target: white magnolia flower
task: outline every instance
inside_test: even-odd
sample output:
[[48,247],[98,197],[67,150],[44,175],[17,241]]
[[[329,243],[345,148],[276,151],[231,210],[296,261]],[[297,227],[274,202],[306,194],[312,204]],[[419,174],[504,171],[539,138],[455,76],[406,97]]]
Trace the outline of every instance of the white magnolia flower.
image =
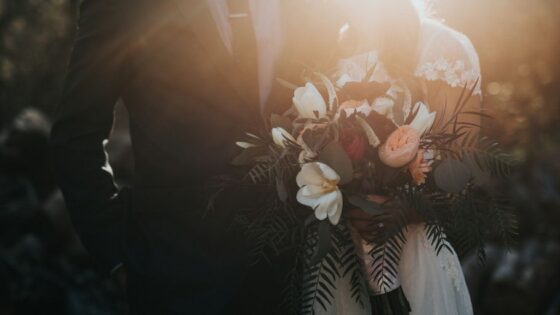
[[357,113],[361,113],[367,116],[371,113],[372,108],[369,104],[367,100],[355,101],[357,100],[349,100],[344,102],[339,106],[337,115],[336,116],[336,120],[340,116],[340,112],[343,111],[346,113],[346,117],[349,117]]
[[388,97],[379,97],[374,100],[374,101],[372,105],[372,109],[378,113],[387,117],[392,118],[392,114],[394,105],[394,100]]
[[339,175],[331,168],[325,164],[320,162],[304,164],[296,178],[296,182],[300,188],[297,194],[297,199],[301,204],[314,208],[315,215],[318,220],[324,220],[328,217],[329,221],[334,225],[338,224],[341,216],[343,202],[342,195],[337,185],[340,180]]
[[410,126],[416,130],[420,136],[421,136],[432,127],[436,117],[436,113],[432,112],[430,113],[426,105],[422,102],[418,102],[414,107],[412,112],[418,111],[414,119],[411,123]]
[[[300,117],[306,118],[323,118],[326,114],[327,110],[327,106],[322,96],[315,86],[312,83],[308,82],[304,87],[300,87],[296,89],[294,93],[293,102],[298,112]],[[315,114],[316,111],[318,113],[318,117]]]
[[344,74],[336,81],[336,85],[340,88],[344,87],[347,83],[352,82],[352,78],[347,74]]
[[295,143],[296,139],[288,132],[283,128],[279,127],[275,127],[277,128],[273,128],[271,132],[274,143],[283,148],[287,147],[286,146],[285,142],[287,141]]

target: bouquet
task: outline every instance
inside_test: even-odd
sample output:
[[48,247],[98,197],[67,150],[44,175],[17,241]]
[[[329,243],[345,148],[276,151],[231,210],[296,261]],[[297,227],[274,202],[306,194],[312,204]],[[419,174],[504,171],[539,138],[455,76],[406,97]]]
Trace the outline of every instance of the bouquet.
[[[287,251],[292,251],[296,261],[286,288],[285,303],[298,313],[311,313],[315,303],[326,309],[331,302],[338,278],[349,278],[352,297],[363,306],[366,297],[381,298],[383,305],[407,304],[401,293],[392,297],[390,292],[398,292],[398,262],[406,238],[404,232],[409,224],[423,222],[428,238],[437,251],[456,251],[460,254],[476,251],[480,259],[484,261],[484,243],[497,240],[510,243],[515,232],[515,219],[507,202],[492,183],[509,175],[514,161],[493,141],[478,135],[478,125],[462,121],[461,117],[468,115],[486,116],[482,113],[468,111],[464,108],[474,91],[465,86],[457,104],[444,105],[441,113],[430,112],[430,105],[420,101],[414,103],[405,85],[373,82],[349,82],[343,77],[336,81],[322,73],[312,73],[304,86],[293,86],[293,107],[282,115],[271,115],[267,129],[261,133],[248,133],[237,145],[244,149],[232,162],[247,170],[244,180],[270,188],[270,195],[263,195],[265,207],[244,210],[238,221],[246,226],[248,237],[254,241],[253,254],[256,261]],[[364,239],[348,223],[343,214],[349,208],[358,208],[372,215],[377,228],[373,238]],[[372,195],[388,196],[381,200]],[[398,94],[406,96],[399,101]]]

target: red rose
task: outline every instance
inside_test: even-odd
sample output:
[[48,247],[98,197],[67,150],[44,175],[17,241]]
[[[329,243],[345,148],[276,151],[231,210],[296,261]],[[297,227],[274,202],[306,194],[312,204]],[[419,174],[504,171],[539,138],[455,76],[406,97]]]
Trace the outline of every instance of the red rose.
[[362,159],[365,153],[366,145],[366,140],[364,136],[359,132],[354,129],[350,128],[346,128],[342,130],[341,139],[341,143],[345,151],[349,157],[353,161],[358,161]]

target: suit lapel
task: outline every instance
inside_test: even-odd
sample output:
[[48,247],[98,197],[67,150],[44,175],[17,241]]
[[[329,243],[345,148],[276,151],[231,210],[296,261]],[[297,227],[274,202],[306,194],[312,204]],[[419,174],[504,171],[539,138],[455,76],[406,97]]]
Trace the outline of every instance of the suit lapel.
[[308,30],[309,28],[307,16],[309,3],[298,0],[281,0],[281,13],[282,33],[284,37],[284,45],[279,59],[276,63],[275,77],[269,97],[265,104],[264,111],[266,118],[272,113],[281,114],[291,107],[291,99],[293,95],[293,90],[279,83],[276,79],[281,79],[297,85],[301,83],[301,76],[305,63],[304,57],[306,50],[306,44],[310,39]]
[[297,83],[297,75],[293,75],[295,69],[291,55],[293,54],[294,44],[297,40],[292,30],[293,25],[297,22],[297,15],[293,10],[294,6],[290,0],[284,0],[280,2],[281,14],[280,18],[282,30],[283,42],[282,52],[276,62],[274,76],[274,81],[269,95],[262,110],[264,118],[269,118],[270,114],[275,113],[280,113],[286,110],[290,107],[291,101],[290,97],[293,93],[293,91],[279,83],[277,79],[281,79],[293,83]]
[[[259,111],[266,119],[271,112],[281,112],[289,108],[293,91],[281,85],[275,79],[269,98],[261,110],[257,100],[251,99],[248,89],[253,85],[245,82],[237,65],[222,40],[206,0],[172,0],[177,6],[186,24],[203,47],[214,65],[223,75],[241,100],[246,104],[250,104],[250,109]],[[308,47],[310,23],[307,14],[315,3],[308,3],[297,0],[280,0],[281,6],[281,21],[283,30],[284,42],[283,52],[276,64],[275,78],[281,78],[293,83],[299,83],[299,75],[303,67],[301,63],[305,63]]]
[[223,75],[231,86],[236,92],[237,96],[247,104],[252,104],[256,101],[250,99],[248,89],[252,86],[240,78],[241,73],[232,56],[227,49],[220,35],[209,7],[206,1],[202,0],[173,0],[177,6],[185,22],[192,31],[194,35],[207,52],[209,57],[214,65]]
[[[280,78],[297,85],[302,84],[302,74],[306,66],[323,73],[329,73],[334,69],[339,58],[338,32],[344,21],[341,16],[333,15],[338,13],[328,9],[322,9],[323,1],[282,0],[282,19],[284,39],[284,48],[277,66],[275,77]],[[265,107],[266,113],[281,113],[289,109],[291,105],[292,90],[274,81],[273,87]]]

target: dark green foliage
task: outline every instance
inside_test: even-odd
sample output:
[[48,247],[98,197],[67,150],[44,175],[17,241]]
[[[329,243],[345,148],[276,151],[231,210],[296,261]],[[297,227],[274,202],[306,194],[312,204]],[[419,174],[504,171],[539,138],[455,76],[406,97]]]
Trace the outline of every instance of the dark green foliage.
[[302,250],[304,260],[302,263],[304,264],[301,291],[301,314],[313,314],[313,309],[316,304],[326,310],[331,303],[335,293],[337,279],[350,275],[351,290],[351,294],[357,303],[364,307],[365,289],[360,263],[352,239],[351,232],[344,222],[333,227],[328,241],[332,243],[330,249],[318,262],[313,261],[316,260],[317,247],[321,241],[321,236],[326,236],[320,232],[320,224],[314,223],[307,230],[305,244]]
[[[247,173],[245,179],[256,185],[264,185],[275,186],[278,199],[283,202],[287,202],[289,198],[295,196],[295,179],[299,166],[297,159],[297,152],[293,143],[286,142],[286,148],[282,148],[262,138],[249,134],[247,142],[256,145],[243,150],[233,161],[233,165],[251,165]],[[282,123],[283,119],[279,116],[275,118],[276,123]]]
[[370,275],[376,283],[380,291],[374,293],[384,293],[388,292],[397,284],[398,278],[398,267],[403,246],[406,241],[403,234],[399,237],[394,237],[390,238],[386,241],[376,245],[368,254],[372,256],[373,259],[372,264],[373,270]]
[[255,146],[257,147],[250,147],[246,149],[245,149],[237,156],[236,156],[232,162],[233,165],[238,166],[242,166],[249,165],[253,164],[258,157],[263,155],[266,153],[266,149],[264,147],[260,146]]
[[451,208],[454,218],[448,218],[444,223],[444,227],[448,234],[449,239],[460,256],[463,256],[472,251],[476,252],[480,261],[484,263],[485,257],[484,245],[488,242],[496,241],[506,246],[513,246],[517,233],[517,223],[511,208],[505,201],[493,198],[488,199],[482,192],[474,192],[475,196],[471,198],[458,197],[455,201],[454,207]]
[[353,169],[352,162],[342,147],[338,142],[331,142],[323,148],[318,158],[318,160],[328,165],[335,170],[340,177],[340,186],[349,183],[353,178]]
[[342,272],[343,277],[350,275],[351,294],[355,301],[364,307],[364,301],[367,291],[363,277],[363,273],[360,260],[356,252],[355,243],[354,245],[351,228],[348,227],[348,223],[343,222],[334,229],[334,236],[333,241],[339,252],[338,259],[339,257],[338,263]]
[[463,148],[459,151],[459,155],[465,163],[469,165],[473,174],[477,179],[482,180],[486,176],[501,178],[505,178],[511,174],[517,161],[509,154],[503,152],[501,148],[497,142],[487,137],[483,137],[479,139],[466,138],[461,146]]
[[380,205],[375,203],[375,202],[369,200],[364,196],[363,196],[356,194],[357,195],[352,195],[348,197],[348,199],[349,203],[358,208],[370,214],[374,215],[383,213],[383,211]]
[[460,194],[448,194],[434,193],[428,197],[426,193],[413,188],[407,190],[405,194],[400,194],[412,208],[416,209],[422,221],[426,222],[426,230],[427,236],[438,254],[443,250],[456,251],[460,257],[475,251],[482,263],[485,258],[484,247],[488,242],[495,241],[507,246],[514,245],[517,232],[517,221],[512,207],[508,204],[508,200],[492,196],[486,191],[470,183]]
[[464,163],[458,160],[451,159],[447,159],[440,162],[436,167],[434,171],[434,178],[436,183],[440,189],[449,193],[457,193],[461,191],[465,188],[471,177],[471,171],[468,166]]
[[385,293],[395,286],[398,276],[398,266],[402,250],[406,240],[404,232],[409,221],[406,212],[407,207],[397,199],[384,203],[385,214],[378,216],[378,227],[377,231],[373,237],[374,241],[374,245],[368,253],[373,258],[371,265],[373,271],[370,275],[377,284],[377,288],[381,291],[376,293]]
[[303,314],[313,314],[313,307],[317,302],[325,311],[334,297],[336,279],[341,276],[335,262],[337,253],[333,246],[317,264],[312,262],[317,259],[317,247],[321,241],[318,227],[312,227],[308,229],[303,252],[304,258],[304,269],[302,286],[301,290],[302,294],[301,300],[302,304],[301,309]]
[[246,209],[242,210],[236,218],[234,225],[243,227],[248,240],[250,240],[252,245],[249,255],[251,264],[256,264],[263,260],[270,261],[269,257],[278,255],[293,247],[300,239],[300,229],[301,219],[295,209],[290,208],[276,199],[275,197],[270,196],[271,203],[265,208]]
[[438,255],[445,249],[451,253],[455,252],[452,246],[449,242],[445,233],[442,227],[438,223],[432,222],[426,225],[426,234],[429,240],[434,247]]

